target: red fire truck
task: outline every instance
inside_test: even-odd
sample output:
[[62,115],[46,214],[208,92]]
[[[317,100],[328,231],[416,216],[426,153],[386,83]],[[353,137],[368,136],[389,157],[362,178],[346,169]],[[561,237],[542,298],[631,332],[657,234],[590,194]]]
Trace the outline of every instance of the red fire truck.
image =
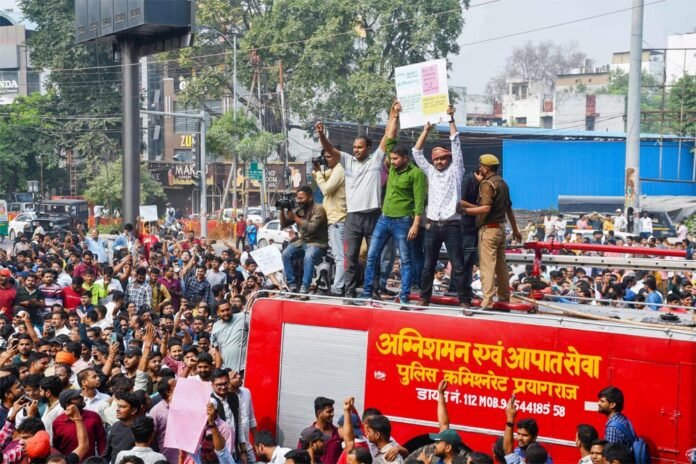
[[477,312],[473,317],[464,317],[454,308],[434,308],[424,311],[399,311],[398,307],[343,306],[335,300],[296,301],[277,297],[256,300],[251,310],[247,358],[247,385],[254,393],[254,406],[260,429],[275,431],[281,443],[293,447],[302,429],[314,421],[313,401],[316,396],[334,397],[339,415],[343,398],[354,395],[357,408],[376,407],[391,419],[395,439],[412,451],[428,442],[427,434],[438,430],[436,411],[437,385],[443,378],[449,381],[447,398],[451,424],[470,448],[490,453],[494,440],[502,434],[505,422],[504,406],[514,392],[518,401],[518,418],[535,417],[540,427],[539,439],[549,450],[556,463],[576,463],[580,456],[574,444],[577,424],[593,424],[602,436],[606,418],[597,413],[597,392],[611,384],[623,389],[626,401],[624,412],[632,421],[638,434],[646,439],[655,462],[687,462],[686,451],[696,446],[696,330],[688,327],[649,326],[622,322],[584,320],[558,315]]

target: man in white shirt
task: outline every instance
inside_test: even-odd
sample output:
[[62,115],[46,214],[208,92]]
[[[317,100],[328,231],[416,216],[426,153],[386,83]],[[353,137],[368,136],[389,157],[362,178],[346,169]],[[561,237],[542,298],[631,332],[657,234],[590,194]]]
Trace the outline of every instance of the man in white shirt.
[[[370,154],[372,142],[364,136],[359,136],[354,140],[353,155],[340,151],[330,142],[325,133],[323,124],[319,122],[315,127],[327,159],[339,158],[345,172],[345,183],[347,207],[347,214],[344,231],[346,248],[345,258],[347,262],[344,276],[346,285],[346,297],[354,299],[357,295],[356,289],[360,273],[359,255],[363,239],[367,242],[368,248],[381,211],[382,170],[383,170],[385,153],[390,151],[395,143],[395,138],[398,127],[398,118],[401,107],[397,101],[392,106],[386,130],[378,148]],[[387,147],[388,138],[391,146]]]
[[291,448],[285,448],[278,446],[276,441],[270,432],[265,430],[257,433],[254,443],[254,448],[257,455],[269,464],[285,464],[285,454],[291,451]]
[[688,229],[684,222],[680,222],[678,226],[676,231],[677,233],[677,240],[681,242],[682,241],[687,239],[688,233]]
[[653,225],[652,220],[649,216],[647,212],[643,212],[641,217],[639,221],[640,233],[640,237],[641,239],[645,238],[646,239],[650,237],[653,233]]
[[447,111],[450,117],[449,125],[450,129],[451,151],[442,146],[437,146],[431,151],[432,165],[427,161],[424,155],[423,147],[432,127],[430,123],[425,126],[412,151],[415,163],[425,174],[428,180],[428,202],[426,213],[425,237],[424,241],[425,257],[419,305],[428,307],[432,293],[436,266],[442,244],[446,245],[447,253],[452,264],[452,276],[459,298],[460,305],[464,308],[469,308],[471,301],[464,292],[464,260],[461,237],[462,233],[461,215],[458,211],[458,201],[461,197],[461,185],[464,172],[464,165],[459,136],[454,119],[454,107],[450,105]]
[[[229,388],[231,393],[235,393],[239,400],[239,424],[240,430],[245,439],[246,443],[250,443],[250,434],[256,437],[256,430],[257,424],[254,412],[252,400],[251,391],[242,385],[243,379],[239,372],[231,371],[228,373],[229,379]],[[250,464],[256,462],[256,457],[251,446],[247,446],[247,462]]]
[[85,409],[99,413],[98,412],[106,406],[107,406],[111,397],[97,390],[100,384],[100,379],[95,370],[91,368],[88,368],[81,371],[77,374],[77,380],[82,391],[81,395],[83,396],[85,403]]
[[624,232],[626,231],[627,224],[627,220],[622,210],[617,208],[616,213],[617,213],[614,219],[614,229],[615,231]]
[[598,439],[598,432],[592,425],[580,424],[576,428],[576,439],[575,441],[581,457],[577,464],[591,464],[592,461],[590,452],[593,442]]

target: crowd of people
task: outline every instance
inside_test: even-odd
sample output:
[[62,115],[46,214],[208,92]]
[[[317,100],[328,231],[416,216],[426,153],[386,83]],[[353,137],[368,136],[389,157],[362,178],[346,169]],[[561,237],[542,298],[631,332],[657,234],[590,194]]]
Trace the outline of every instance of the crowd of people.
[[[453,110],[450,106],[450,146],[435,146],[427,160],[423,149],[432,127],[428,123],[411,151],[397,142],[400,105],[393,104],[385,136],[373,152],[370,139],[356,138],[351,156],[330,143],[322,123],[315,125],[326,161],[316,162],[313,176],[324,197],[322,204],[315,202],[311,187],[298,188],[294,205],[284,205],[279,213],[282,227],[294,226],[298,234],[283,246],[284,280],[260,272],[252,256],[258,228],[250,222],[240,220],[235,235],[221,247],[188,231],[183,241],[141,223],[126,224],[111,245],[95,229],[88,232],[81,227],[61,238],[37,233],[0,250],[0,443],[4,462],[147,464],[163,462],[252,463],[259,459],[278,464],[316,464],[401,462],[406,451],[391,438],[389,420],[372,408],[358,418],[350,399],[346,399],[344,421],[333,425],[333,400],[317,398],[317,422],[302,432],[297,450],[280,449],[269,431],[257,431],[251,392],[243,385],[249,301],[273,289],[288,287],[306,295],[316,286],[315,267],[330,248],[336,267],[329,292],[355,305],[362,298],[380,299],[396,283],[396,300],[407,304],[413,287],[420,288],[419,305],[428,306],[434,291],[452,291],[465,311],[479,290],[483,308],[509,300],[512,293],[536,284],[570,300],[573,295],[617,305],[644,304],[649,310],[661,307],[660,290],[689,308],[693,302],[690,274],[630,273],[617,270],[556,269],[543,273],[541,282],[532,280],[529,268],[517,275],[505,262],[506,243],[521,241],[507,186],[498,173],[499,160],[493,155],[481,155],[477,171],[465,174]],[[168,411],[178,379],[184,376],[211,383],[213,392],[201,445],[192,453],[165,447]],[[611,447],[583,428],[577,433],[585,461],[599,445],[605,463],[623,463],[632,433],[611,425],[621,418],[622,396],[614,390],[600,394],[600,411],[610,416],[604,440],[625,444]],[[514,401],[510,402],[505,437],[494,454],[505,462],[547,462],[531,422],[515,421]],[[435,456],[447,464],[465,447],[458,435],[441,421],[441,431],[432,437],[436,441]],[[491,463],[491,453],[468,453],[467,463]],[[619,244],[620,239],[599,232],[596,240]],[[649,237],[639,239],[647,246],[668,246]],[[517,448],[511,440],[514,425],[520,438]],[[443,243],[447,251],[447,264],[439,262]],[[447,416],[442,400],[437,417]],[[433,457],[422,455],[423,464],[431,464]],[[574,240],[565,233],[559,240]]]

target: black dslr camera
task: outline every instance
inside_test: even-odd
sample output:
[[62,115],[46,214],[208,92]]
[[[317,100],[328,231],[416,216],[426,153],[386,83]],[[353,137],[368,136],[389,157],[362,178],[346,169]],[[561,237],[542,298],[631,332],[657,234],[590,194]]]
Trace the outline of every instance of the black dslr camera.
[[279,210],[288,209],[286,210],[291,210],[296,208],[295,195],[294,193],[283,193],[279,199],[275,203],[275,208]]
[[319,167],[322,166],[328,166],[328,163],[326,159],[323,155],[320,155],[320,156],[312,158],[311,160],[312,164]]

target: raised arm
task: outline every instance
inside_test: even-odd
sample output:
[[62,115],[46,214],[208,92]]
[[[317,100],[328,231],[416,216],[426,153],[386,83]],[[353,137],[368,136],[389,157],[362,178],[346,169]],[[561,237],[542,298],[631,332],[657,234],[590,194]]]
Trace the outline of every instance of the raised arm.
[[513,394],[510,399],[506,407],[506,422],[503,439],[503,446],[505,455],[513,454],[514,450],[514,440],[513,431],[515,418],[517,411],[515,404],[515,395]]
[[446,430],[450,428],[450,424],[448,412],[446,403],[445,398],[445,394],[448,384],[446,380],[442,380],[438,387],[438,402],[437,413],[439,426],[441,431]]
[[315,125],[315,129],[318,137],[323,149],[325,150],[325,157],[340,157],[340,151],[330,142],[325,133],[325,127],[322,122],[317,122]]
[[76,448],[71,452],[78,456],[80,461],[84,459],[89,450],[89,438],[83,418],[76,406],[72,404],[66,408],[65,413],[75,425],[78,444]]
[[354,448],[355,446],[355,436],[352,424],[351,415],[354,408],[354,397],[349,397],[344,400],[344,421],[343,430],[344,450],[347,456]]
[[399,102],[395,101],[391,106],[389,118],[387,124],[384,135],[380,143],[380,150],[383,152],[388,154],[389,148],[388,140],[392,140],[392,141],[396,140],[399,129],[399,115],[401,111],[401,106]]

